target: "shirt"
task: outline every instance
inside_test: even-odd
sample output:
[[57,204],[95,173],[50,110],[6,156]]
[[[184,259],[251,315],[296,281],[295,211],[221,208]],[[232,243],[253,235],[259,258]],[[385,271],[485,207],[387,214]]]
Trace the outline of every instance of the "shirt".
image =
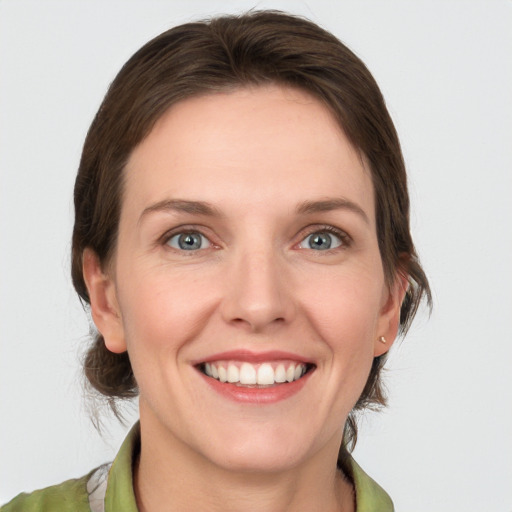
[[[23,492],[1,508],[1,512],[138,512],[133,487],[132,469],[134,460],[140,449],[140,424],[136,423],[123,443],[113,463],[103,465],[79,479],[72,479],[58,485],[35,491],[29,494]],[[356,512],[393,512],[394,508],[391,499],[383,489],[364,472],[354,460],[350,458],[349,462],[356,495]]]

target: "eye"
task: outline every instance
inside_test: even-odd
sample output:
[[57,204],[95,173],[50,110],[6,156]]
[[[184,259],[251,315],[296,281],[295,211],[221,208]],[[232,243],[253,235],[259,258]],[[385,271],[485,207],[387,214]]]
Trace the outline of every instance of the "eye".
[[187,251],[194,251],[211,247],[211,243],[205,236],[198,232],[189,232],[187,233],[179,233],[174,235],[170,237],[166,243],[171,247],[175,249]]
[[318,251],[324,251],[337,248],[343,245],[344,242],[342,234],[332,233],[326,230],[316,231],[317,232],[312,233],[302,240],[300,244],[299,243],[299,248],[304,249],[310,249]]

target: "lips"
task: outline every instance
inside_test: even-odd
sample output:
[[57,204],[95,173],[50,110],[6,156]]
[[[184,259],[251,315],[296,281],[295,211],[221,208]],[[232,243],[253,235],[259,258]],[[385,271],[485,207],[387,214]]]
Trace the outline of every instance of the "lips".
[[271,351],[263,353],[256,353],[245,350],[236,350],[213,355],[201,361],[194,362],[194,366],[204,378],[209,387],[218,393],[230,399],[238,402],[258,404],[269,404],[284,400],[298,393],[306,384],[316,368],[316,364],[300,355],[278,351]]

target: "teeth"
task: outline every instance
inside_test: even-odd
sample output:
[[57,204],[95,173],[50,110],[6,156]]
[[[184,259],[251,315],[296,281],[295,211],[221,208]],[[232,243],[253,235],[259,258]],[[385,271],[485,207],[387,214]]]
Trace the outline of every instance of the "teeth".
[[239,383],[249,385],[257,383],[257,377],[255,368],[251,364],[247,363],[243,363],[240,368],[240,376]]
[[228,366],[227,375],[227,381],[230,383],[234,383],[239,382],[240,378],[240,374],[239,370],[237,366],[233,364],[229,364]]
[[288,382],[289,383],[299,379],[306,373],[306,365],[302,363],[273,363],[252,364],[247,362],[239,363],[238,362],[223,362],[207,363],[202,367],[205,374],[221,382],[249,386],[259,385],[260,386],[266,386]]
[[267,363],[263,363],[258,369],[257,374],[257,384],[262,385],[269,385],[274,384],[275,380],[274,371],[271,365]]
[[283,364],[279,364],[276,369],[274,378],[275,382],[279,383],[283,383],[286,382],[286,371]]

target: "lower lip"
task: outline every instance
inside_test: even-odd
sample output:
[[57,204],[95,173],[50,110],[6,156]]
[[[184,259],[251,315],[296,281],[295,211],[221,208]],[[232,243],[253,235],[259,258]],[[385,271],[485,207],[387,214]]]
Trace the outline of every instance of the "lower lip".
[[288,383],[277,384],[273,386],[263,388],[238,386],[234,384],[227,383],[223,383],[206,375],[199,370],[200,374],[211,388],[220,394],[227,398],[240,403],[265,404],[272,404],[286,399],[298,393],[304,387],[314,370],[311,370],[298,380]]

